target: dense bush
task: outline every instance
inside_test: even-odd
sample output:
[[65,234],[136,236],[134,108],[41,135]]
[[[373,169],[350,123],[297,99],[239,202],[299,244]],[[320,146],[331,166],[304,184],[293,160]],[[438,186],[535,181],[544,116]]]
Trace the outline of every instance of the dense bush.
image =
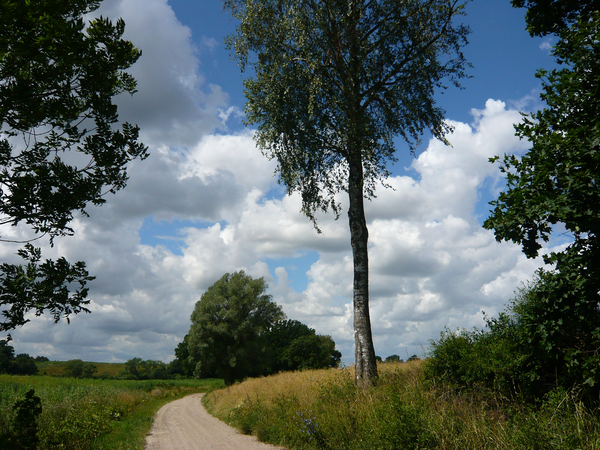
[[581,307],[581,311],[573,311],[567,307],[572,301],[566,302],[565,290],[572,292],[572,287],[561,289],[555,273],[540,271],[534,282],[520,289],[505,311],[496,318],[486,318],[486,330],[445,330],[439,339],[431,342],[429,358],[423,371],[429,379],[440,379],[458,387],[472,388],[477,385],[511,396],[522,396],[528,400],[541,400],[545,394],[556,388],[577,389],[587,401],[597,401],[600,378],[598,371],[599,358],[597,350],[600,346],[597,312],[585,310],[589,305],[582,299],[576,303]]

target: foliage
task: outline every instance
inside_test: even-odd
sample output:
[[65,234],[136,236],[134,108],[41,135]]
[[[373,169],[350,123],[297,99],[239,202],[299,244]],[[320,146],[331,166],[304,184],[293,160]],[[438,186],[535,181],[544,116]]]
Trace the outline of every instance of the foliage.
[[484,390],[457,391],[442,383],[432,384],[423,380],[419,362],[401,364],[387,363],[380,365],[380,379],[378,385],[367,391],[355,388],[352,369],[289,372],[263,378],[248,380],[208,394],[203,401],[213,415],[262,440],[294,450],[357,449],[436,449],[495,450],[550,449],[595,450],[600,438],[600,418],[597,411],[586,408],[572,391],[554,390],[545,396],[538,407],[531,407]]
[[297,367],[291,368],[288,363],[282,359],[283,354],[293,341],[301,337],[315,335],[317,331],[296,320],[287,320],[278,320],[265,336],[267,347],[271,354],[271,373],[275,373],[286,370],[296,370]]
[[523,7],[527,8],[526,19],[527,25],[527,29],[532,36],[542,36],[551,33],[557,33],[578,21],[581,18],[587,18],[591,13],[600,9],[600,2],[597,0],[511,0],[511,4],[515,7]]
[[39,441],[37,418],[42,412],[41,399],[35,395],[34,389],[30,389],[25,395],[25,399],[17,401],[12,408],[16,413],[12,429],[4,435],[0,434],[0,443],[5,450],[37,450]]
[[386,357],[384,362],[388,363],[389,362],[403,362],[403,361],[399,356],[394,354],[387,357]]
[[15,356],[14,348],[8,344],[7,340],[0,340],[0,374],[5,373],[19,375],[35,375],[38,371],[38,369],[34,358],[27,354],[18,354]]
[[[37,317],[48,311],[53,315],[56,324],[63,316],[69,322],[69,315],[90,311],[84,306],[90,303],[86,299],[88,291],[85,284],[93,279],[85,268],[85,263],[80,261],[72,265],[62,256],[57,261],[47,260],[40,264],[41,256],[41,250],[34,247],[30,244],[26,244],[25,248],[19,250],[18,254],[28,262],[26,266],[3,263],[0,267],[0,306],[6,305],[11,307],[2,311],[5,320],[0,323],[0,331],[9,331],[30,321],[24,317],[28,312],[33,311]],[[79,284],[78,288],[72,293],[73,284]]]
[[76,378],[92,378],[97,371],[97,366],[94,364],[89,362],[85,362],[79,359],[75,359],[67,362],[64,367],[64,376]]
[[154,379],[166,379],[170,378],[167,364],[160,361],[150,360],[143,360],[140,358],[132,358],[125,363],[125,368],[120,372],[119,377],[123,379],[145,380]]
[[174,375],[180,375],[184,377],[189,377],[193,376],[194,368],[189,359],[189,335],[186,334],[182,342],[178,344],[174,351],[175,355],[175,359],[169,364],[169,372]]
[[237,272],[232,275],[227,274],[208,289],[197,304],[192,316],[192,325],[188,334],[175,350],[177,358],[175,368],[195,368],[195,376],[220,376],[228,383],[252,376],[261,376],[284,371],[337,367],[341,360],[341,353],[335,349],[335,343],[330,336],[317,335],[315,330],[296,320],[287,320],[280,307],[273,302],[270,296],[264,294],[267,287],[263,279],[254,280],[242,272]]
[[335,342],[328,336],[316,335],[315,330],[296,320],[280,320],[265,335],[266,343],[272,360],[269,370],[264,374],[290,370],[315,369],[337,367],[341,360],[341,353],[335,350]]
[[527,257],[535,257],[554,231],[564,229],[573,239],[564,251],[544,255],[545,262],[554,266],[553,270],[540,272],[540,281],[532,292],[532,301],[521,304],[525,309],[519,311],[527,335],[537,348],[534,358],[542,358],[540,364],[550,364],[560,385],[585,385],[593,399],[600,388],[599,354],[600,340],[600,241],[600,191],[598,187],[600,180],[600,95],[600,13],[574,9],[572,24],[558,33],[560,39],[553,51],[558,63],[565,67],[550,72],[540,71],[537,76],[546,78],[541,98],[548,104],[546,108],[528,116],[516,128],[518,135],[532,142],[532,148],[521,158],[505,154],[501,169],[507,176],[507,188],[493,203],[495,209],[483,226],[493,229],[497,240],[510,240],[521,245]]
[[12,366],[10,373],[14,374],[29,375],[34,375],[38,373],[38,369],[34,359],[29,355],[24,353],[22,354],[17,354]]
[[0,340],[0,373],[9,373],[12,365],[12,363],[15,358],[15,352],[14,347],[8,344],[6,340]]
[[210,286],[197,303],[191,317],[192,324],[189,331],[189,346],[190,360],[195,366],[194,375],[204,378],[216,376],[224,379],[227,384],[247,377],[263,374],[268,363],[265,337],[265,333],[279,320],[285,318],[281,308],[273,302],[270,295],[265,294],[267,286],[263,278],[255,279],[240,271],[232,274],[227,274]]
[[340,205],[336,195],[343,190],[349,194],[349,220],[354,269],[354,318],[357,378],[359,384],[369,385],[377,378],[377,370],[369,315],[368,264],[368,234],[363,201],[374,196],[375,186],[388,177],[387,162],[396,160],[394,138],[399,135],[414,149],[418,147],[421,134],[428,129],[442,141],[450,128],[444,120],[443,110],[436,106],[433,96],[436,89],[444,87],[444,79],[458,86],[467,65],[460,48],[466,43],[467,28],[457,24],[455,17],[461,14],[464,4],[458,0],[374,0],[370,1],[302,0],[267,1],[225,0],[224,4],[239,21],[236,33],[228,38],[228,45],[244,70],[251,66],[253,77],[244,80],[247,124],[257,124],[256,140],[265,155],[277,161],[280,182],[286,186],[288,194],[298,192],[302,199],[302,211],[316,224],[316,212],[332,210],[339,217]]
[[[54,237],[73,234],[73,229],[69,225],[76,210],[85,215],[86,204],[100,205],[106,202],[105,195],[124,188],[127,178],[126,166],[133,159],[146,157],[146,147],[138,141],[139,129],[127,123],[117,126],[118,116],[113,97],[124,92],[135,93],[136,82],[127,70],[142,54],[130,42],[122,39],[125,25],[121,19],[114,24],[102,17],[86,24],[83,17],[98,8],[100,0],[73,0],[57,2],[42,0],[15,1],[1,0],[0,60],[0,224],[15,226],[24,222],[32,231],[34,240],[48,234],[52,244]],[[13,305],[3,312],[5,320],[0,326],[0,330],[6,331],[25,324],[25,313],[33,311],[38,315],[49,309],[55,319],[85,310],[86,296],[85,282],[91,279],[82,262],[71,265],[64,258],[39,265],[40,251],[29,245],[18,253],[28,261],[27,267],[4,264],[0,267],[0,305]],[[74,281],[80,287],[72,295],[68,291]]]
[[530,347],[509,315],[501,314],[499,319],[488,320],[489,330],[445,330],[437,340],[431,342],[429,356],[425,363],[424,372],[426,378],[443,382],[455,388],[487,389],[512,398],[526,394],[530,399],[543,388],[538,371],[528,369],[531,353]]
[[[211,388],[224,386],[221,380],[186,380],[154,381],[110,380],[106,381],[38,376],[34,377],[19,377],[0,375],[0,436],[14,436],[13,432],[22,430],[23,426],[18,423],[16,404],[25,401],[27,392],[33,388],[41,401],[42,411],[37,417],[37,436],[39,442],[36,450],[50,450],[61,449],[68,450],[115,449],[142,448],[145,436],[148,432],[154,416],[159,407],[163,404],[191,393],[204,392]],[[33,411],[33,405],[29,402],[27,409]],[[127,435],[120,434],[121,430],[127,430]],[[11,448],[0,444],[0,449]]]
[[503,395],[539,401],[552,389],[575,390],[579,393],[580,398],[588,402],[598,401],[598,385],[594,382],[598,376],[598,356],[594,353],[585,353],[583,349],[587,339],[598,338],[585,334],[597,324],[597,316],[586,318],[565,314],[560,304],[553,299],[561,294],[560,286],[556,284],[555,275],[540,271],[535,281],[520,289],[505,311],[496,318],[486,318],[487,330],[472,330],[444,331],[439,339],[431,342],[429,357],[425,364],[425,374],[428,378],[441,380],[455,387],[471,389],[481,387],[499,392]]
[[335,350],[335,343],[330,336],[317,335],[312,334],[310,335],[302,336],[295,339],[284,349],[281,355],[281,359],[286,365],[289,370],[295,370],[316,369],[337,367],[341,360],[341,353]]

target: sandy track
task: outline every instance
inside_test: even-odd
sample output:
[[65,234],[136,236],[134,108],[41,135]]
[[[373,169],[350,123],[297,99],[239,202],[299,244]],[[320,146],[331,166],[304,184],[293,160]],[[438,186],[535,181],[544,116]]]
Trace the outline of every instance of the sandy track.
[[254,436],[242,435],[235,429],[227,425],[209,414],[204,407],[201,401],[203,394],[193,394],[164,405],[157,413],[152,429],[147,437],[145,450],[286,450],[282,447],[277,447],[259,442]]

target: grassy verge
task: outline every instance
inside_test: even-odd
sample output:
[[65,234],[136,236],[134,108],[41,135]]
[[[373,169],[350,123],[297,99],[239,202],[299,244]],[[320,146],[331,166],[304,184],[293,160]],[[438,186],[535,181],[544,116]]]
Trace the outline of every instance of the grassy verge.
[[16,402],[22,400],[29,389],[35,389],[35,393],[41,400],[42,412],[37,421],[38,425],[37,436],[39,440],[38,450],[55,449],[75,450],[98,449],[143,449],[145,436],[151,426],[154,415],[163,404],[191,393],[208,391],[214,388],[222,386],[222,380],[157,380],[139,381],[75,379],[38,376],[24,377],[1,375],[0,380],[0,444],[8,437],[18,432],[14,425],[17,413],[14,408]]
[[355,389],[351,369],[286,373],[266,378],[249,380],[211,393],[205,397],[205,403],[210,412],[244,432],[256,435],[259,439],[293,449],[348,449],[352,450],[431,449],[503,449],[600,449],[600,422],[598,412],[588,410],[569,393],[557,391],[548,396],[544,404],[535,408],[485,391],[458,392],[423,380],[420,362],[400,364],[383,364],[380,368],[380,381],[377,387],[366,391]]

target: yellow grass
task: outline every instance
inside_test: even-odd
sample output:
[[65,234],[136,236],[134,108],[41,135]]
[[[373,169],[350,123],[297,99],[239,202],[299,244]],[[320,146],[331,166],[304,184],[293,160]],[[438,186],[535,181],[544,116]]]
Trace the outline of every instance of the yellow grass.
[[[227,418],[234,409],[247,399],[259,402],[263,405],[269,407],[278,399],[284,396],[294,398],[300,408],[310,408],[314,402],[319,390],[327,383],[340,382],[353,379],[354,375],[354,366],[341,369],[332,369],[310,370],[294,372],[284,372],[267,377],[248,379],[241,383],[237,383],[225,388],[211,392],[207,401],[212,413],[222,419]],[[379,363],[378,370],[380,375],[400,370],[410,372],[417,372],[421,365],[421,361],[413,361],[406,363]]]

